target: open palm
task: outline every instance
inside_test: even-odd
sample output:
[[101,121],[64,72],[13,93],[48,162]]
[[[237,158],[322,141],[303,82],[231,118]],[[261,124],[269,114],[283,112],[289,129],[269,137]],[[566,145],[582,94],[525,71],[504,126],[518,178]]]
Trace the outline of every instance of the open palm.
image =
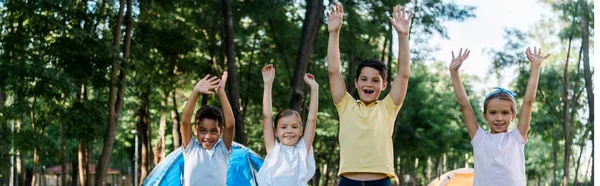
[[455,57],[454,51],[452,51],[452,60],[449,67],[450,70],[458,70],[462,64],[464,60],[466,60],[468,57],[470,53],[470,50],[466,49],[465,50],[463,54],[463,49],[461,48],[459,52],[458,56]]
[[338,1],[335,6],[331,6],[330,10],[331,11],[326,14],[328,19],[328,31],[331,32],[339,31],[342,25],[343,21],[343,17],[344,11],[342,6]]
[[398,5],[393,8],[393,13],[392,11],[393,18],[389,18],[391,23],[397,32],[404,35],[408,35],[409,34],[410,26],[410,22],[413,16],[413,15],[412,11],[408,17],[406,16],[407,12],[406,12],[404,7]]
[[541,48],[538,50],[535,46],[533,53],[530,49],[530,47],[529,46],[526,50],[526,55],[529,60],[530,61],[532,65],[540,66],[543,61],[543,60],[547,59],[550,55],[550,54],[545,55],[547,56],[542,56],[541,53]]

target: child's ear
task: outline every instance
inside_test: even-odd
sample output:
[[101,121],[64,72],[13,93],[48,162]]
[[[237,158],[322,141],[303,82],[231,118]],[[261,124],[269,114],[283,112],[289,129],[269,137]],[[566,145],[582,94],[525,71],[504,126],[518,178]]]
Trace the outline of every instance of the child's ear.
[[388,82],[387,80],[384,80],[383,83],[382,91],[385,90],[386,90]]

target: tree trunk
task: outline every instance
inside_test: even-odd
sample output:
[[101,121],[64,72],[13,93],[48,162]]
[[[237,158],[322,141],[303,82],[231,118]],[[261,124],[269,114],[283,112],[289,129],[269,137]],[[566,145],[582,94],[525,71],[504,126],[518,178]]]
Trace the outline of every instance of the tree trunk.
[[143,181],[148,174],[150,169],[151,155],[150,153],[151,149],[151,129],[149,111],[149,105],[150,85],[148,84],[144,86],[144,88],[140,96],[141,101],[141,105],[139,105],[136,118],[137,118],[136,127],[140,141],[141,146],[140,171],[139,169],[140,174],[139,183],[141,185]]
[[576,163],[575,170],[574,184],[573,185],[577,186],[578,184],[578,178],[579,168],[583,151],[585,147],[585,141],[587,140],[587,136],[591,128],[592,127],[588,127],[584,133],[583,137],[581,139],[580,144],[580,151],[578,156],[579,156]]
[[558,158],[557,160],[558,152],[557,153],[558,149],[559,148],[557,143],[558,143],[556,138],[553,138],[553,139],[552,149],[554,149],[552,154],[553,160],[553,164],[554,164],[552,173],[553,175],[551,183],[552,186],[556,186],[557,184],[557,180],[558,162]]
[[[589,110],[588,111],[588,124],[594,124],[594,97],[592,81],[592,75],[589,60],[589,12],[589,8],[587,0],[579,0],[582,12],[582,48],[583,52],[584,72],[584,77],[588,103]],[[593,183],[594,177],[594,168],[592,165],[592,178],[591,182]],[[594,145],[594,141],[592,139],[592,146]],[[594,134],[593,129],[592,131],[592,137]],[[594,150],[592,147],[592,155]]]
[[173,142],[174,148],[172,149],[176,149],[180,147],[181,145],[181,136],[179,126],[179,121],[180,119],[179,114],[177,110],[178,106],[177,108],[176,92],[178,91],[174,90],[172,96],[172,98],[173,106],[171,110],[172,130]]
[[78,181],[79,167],[78,169],[79,164],[77,159],[72,159],[70,165],[71,163],[71,171],[70,178],[71,178],[70,182],[70,186],[77,186],[79,182]]
[[241,114],[239,98],[239,89],[237,79],[237,71],[235,55],[234,31],[232,19],[232,15],[231,4],[229,0],[222,0],[222,5],[224,9],[223,14],[224,19],[225,39],[225,45],[226,49],[228,78],[227,82],[228,92],[228,97],[234,114],[235,120],[235,140],[239,143],[245,145],[247,144],[247,138],[245,132],[245,128]]
[[88,180],[89,174],[89,153],[88,144],[87,140],[81,139],[79,140],[78,149],[78,166],[79,172],[78,177],[79,175],[79,185],[82,186],[86,186],[90,184],[88,184],[89,178]]
[[116,24],[114,28],[113,51],[113,58],[114,58],[111,71],[111,82],[109,92],[109,115],[106,135],[104,136],[102,152],[98,160],[96,168],[95,186],[104,186],[104,180],[112,152],[113,146],[115,139],[118,122],[123,105],[124,90],[126,77],[131,35],[132,21],[132,4],[131,0],[127,0],[127,4],[128,8],[127,13],[127,17],[126,34],[124,44],[125,45],[123,53],[124,58],[121,63],[119,63],[120,59],[119,55],[121,28],[123,20],[123,15],[125,3],[125,0],[120,0],[119,3],[120,7],[118,12]]
[[321,17],[324,7],[323,0],[307,0],[307,5],[305,15],[305,17],[302,28],[302,34],[298,51],[296,59],[296,65],[295,65],[293,78],[291,82],[291,97],[290,102],[288,108],[289,108],[298,112],[302,112],[301,111],[304,95],[304,83],[303,79],[304,75],[307,71],[307,67],[308,65],[311,52],[321,21]]
[[594,97],[592,81],[592,77],[589,60],[589,17],[588,9],[589,7],[586,0],[579,0],[581,4],[582,18],[582,47],[583,53],[584,71],[584,75],[585,85],[587,92],[588,105],[589,109],[588,114],[588,120],[591,125],[594,121]]
[[65,131],[62,121],[60,124],[60,154],[61,172],[62,172],[61,177],[61,186],[66,186],[67,184],[67,176],[66,178],[67,173],[67,169],[66,156],[65,151],[66,153],[65,136]]
[[154,153],[154,163],[155,165],[159,163],[163,160],[165,156],[164,151],[165,153],[165,146],[164,148],[165,142],[166,121],[167,119],[167,105],[169,92],[163,90],[162,96],[161,107],[161,113],[160,111],[161,116],[159,124],[159,138],[156,145],[155,144]]
[[570,134],[569,117],[568,112],[569,108],[568,103],[568,68],[572,36],[570,36],[567,51],[567,55],[565,63],[563,78],[563,133],[565,141],[564,152],[563,180],[562,182],[564,186],[568,185],[569,179],[569,172],[570,168],[569,165],[571,146],[570,141]]
[[[33,174],[32,178],[31,183],[32,186],[37,186],[37,169],[39,161],[39,157],[38,153],[39,149],[39,143],[35,143],[33,155]],[[35,115],[35,107],[37,99],[37,98],[35,95],[33,98],[32,109],[30,112],[30,117],[32,125],[32,129],[35,135],[36,132]]]

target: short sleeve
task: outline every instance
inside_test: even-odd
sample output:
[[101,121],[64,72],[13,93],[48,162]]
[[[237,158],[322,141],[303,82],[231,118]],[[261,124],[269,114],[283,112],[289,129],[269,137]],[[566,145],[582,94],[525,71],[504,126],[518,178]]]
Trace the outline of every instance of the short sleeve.
[[229,157],[233,150],[233,145],[232,148],[228,150],[225,145],[223,141],[224,140],[219,140],[219,142],[215,145],[219,151],[225,155],[227,156],[225,157]]
[[514,130],[510,131],[511,134],[513,139],[514,139],[518,142],[522,144],[526,144],[528,140],[527,138],[523,139],[523,137],[521,135],[519,129],[518,131],[518,127],[517,126]]
[[391,94],[388,94],[382,101],[382,103],[386,106],[387,110],[391,111],[390,115],[391,114],[397,114],[400,109],[402,105],[403,104],[397,105],[395,105],[392,98],[391,99]]
[[336,104],[334,103],[337,109],[339,115],[342,115],[344,111],[345,111],[347,106],[353,101],[355,101],[353,97],[347,92],[346,93],[340,102]]
[[472,145],[475,146],[481,141],[482,141],[486,134],[486,133],[480,126],[476,127],[478,128],[471,142]]
[[184,155],[190,152],[191,150],[192,152],[191,148],[192,149],[198,148],[198,144],[199,145],[197,141],[193,137],[193,135],[190,140],[186,146],[182,146],[183,153]]

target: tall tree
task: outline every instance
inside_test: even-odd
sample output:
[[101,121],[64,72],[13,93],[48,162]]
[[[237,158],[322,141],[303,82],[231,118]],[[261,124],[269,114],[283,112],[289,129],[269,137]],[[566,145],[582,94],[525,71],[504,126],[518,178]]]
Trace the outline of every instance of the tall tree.
[[224,23],[224,45],[226,53],[227,59],[227,70],[229,75],[227,80],[228,94],[227,96],[231,103],[232,108],[234,113],[235,121],[235,140],[239,143],[243,144],[247,144],[247,139],[245,131],[244,120],[242,116],[239,99],[240,99],[239,93],[240,95],[238,84],[235,48],[234,38],[235,38],[234,30],[233,26],[231,4],[229,0],[222,0]]
[[324,10],[323,0],[307,0],[306,11],[304,21],[302,25],[302,35],[300,41],[300,45],[298,49],[296,60],[296,65],[295,65],[293,78],[291,82],[291,99],[289,104],[289,108],[296,111],[301,112],[301,108],[303,104],[303,89],[304,85],[303,78],[304,74],[306,73],[313,46],[321,20],[323,10]]
[[125,0],[119,0],[119,10],[116,19],[116,23],[114,28],[113,51],[113,55],[114,59],[110,76],[111,80],[109,91],[109,101],[108,105],[109,109],[109,115],[108,119],[107,132],[104,138],[104,142],[101,154],[98,160],[96,170],[95,185],[100,186],[104,185],[104,180],[111,156],[116,134],[116,130],[121,111],[123,107],[123,103],[125,84],[127,73],[127,69],[131,36],[132,22],[132,0],[127,0],[127,7],[126,32],[123,53],[123,58],[120,57],[119,47],[120,49],[121,28],[123,20],[123,13],[125,5]]

